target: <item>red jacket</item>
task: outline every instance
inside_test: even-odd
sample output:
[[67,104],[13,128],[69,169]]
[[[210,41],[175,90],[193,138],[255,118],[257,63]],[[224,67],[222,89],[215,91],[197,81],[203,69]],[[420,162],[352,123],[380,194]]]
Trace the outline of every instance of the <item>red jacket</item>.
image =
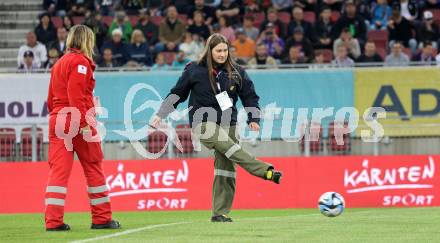
[[[47,101],[49,111],[51,115],[56,115],[63,107],[75,107],[81,112],[80,127],[81,129],[87,125],[85,117],[88,110],[94,108],[93,93],[95,86],[95,81],[93,73],[95,69],[95,64],[88,58],[78,50],[74,49],[69,49],[56,63],[52,68]],[[90,114],[91,121],[95,121],[95,113],[93,110]]]

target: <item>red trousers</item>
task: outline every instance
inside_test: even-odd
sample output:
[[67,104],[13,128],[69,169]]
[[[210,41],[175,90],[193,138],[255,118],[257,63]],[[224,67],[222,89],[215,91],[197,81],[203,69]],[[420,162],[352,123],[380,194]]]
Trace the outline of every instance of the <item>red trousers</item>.
[[109,222],[112,218],[111,208],[106,181],[102,166],[103,157],[100,142],[88,142],[83,139],[82,135],[77,135],[72,139],[73,147],[73,151],[69,151],[66,147],[63,139],[56,137],[55,128],[56,115],[51,115],[49,123],[49,156],[48,161],[50,169],[49,174],[45,197],[45,218],[46,228],[54,228],[63,224],[65,199],[67,192],[68,181],[70,176],[74,159],[74,152],[77,154],[83,169],[87,182],[92,215],[92,222],[95,224],[103,224]]

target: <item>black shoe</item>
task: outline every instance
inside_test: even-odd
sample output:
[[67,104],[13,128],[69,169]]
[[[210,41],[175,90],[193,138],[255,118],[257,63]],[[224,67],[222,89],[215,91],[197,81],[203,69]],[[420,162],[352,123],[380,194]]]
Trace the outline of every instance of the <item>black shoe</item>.
[[93,224],[92,222],[91,229],[120,229],[121,227],[120,223],[119,222],[115,220],[111,220],[111,221],[105,224]]
[[280,183],[282,176],[282,172],[278,171],[275,171],[274,169],[273,173],[272,178],[271,180],[277,184],[281,184]]
[[212,216],[211,218],[211,222],[233,222],[233,220],[229,217],[225,215],[220,215],[216,216]]
[[62,225],[61,225],[55,228],[46,228],[46,231],[69,231],[71,229],[69,225],[68,224],[64,224]]

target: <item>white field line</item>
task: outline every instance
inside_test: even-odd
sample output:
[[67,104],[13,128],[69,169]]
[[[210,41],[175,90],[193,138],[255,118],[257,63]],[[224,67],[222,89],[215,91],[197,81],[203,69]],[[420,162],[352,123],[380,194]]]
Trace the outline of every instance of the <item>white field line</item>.
[[70,243],[82,243],[86,242],[97,241],[116,237],[120,236],[134,233],[146,230],[156,229],[157,228],[161,228],[179,225],[191,223],[189,222],[174,222],[176,223],[161,224],[145,226],[145,227],[138,228],[127,230],[120,232],[112,234],[86,239],[83,240],[73,241]]

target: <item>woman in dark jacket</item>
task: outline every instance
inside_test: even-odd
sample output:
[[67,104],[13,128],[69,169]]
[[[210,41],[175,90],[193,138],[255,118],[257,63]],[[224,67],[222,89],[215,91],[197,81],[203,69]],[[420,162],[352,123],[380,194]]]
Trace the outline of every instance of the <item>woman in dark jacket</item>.
[[46,13],[41,14],[39,18],[40,22],[34,31],[35,31],[37,38],[38,41],[47,46],[52,41],[56,40],[57,36],[56,34],[56,30],[51,20],[49,13],[45,12]]
[[255,91],[253,83],[244,69],[240,67],[234,62],[229,54],[230,46],[228,40],[222,35],[217,33],[210,36],[203,52],[198,62],[192,62],[187,65],[177,83],[163,103],[158,112],[151,122],[151,126],[157,128],[161,124],[161,120],[174,110],[179,103],[183,102],[189,97],[189,120],[196,138],[206,147],[215,151],[214,172],[212,222],[233,222],[228,215],[232,207],[235,191],[236,165],[238,165],[254,176],[280,184],[282,173],[273,169],[272,165],[257,159],[240,147],[236,133],[237,113],[236,102],[240,99],[248,114],[248,125],[251,130],[256,131],[260,129],[259,123],[260,119],[259,98]]
[[128,46],[128,50],[129,60],[135,61],[140,64],[142,65],[151,66],[152,64],[152,56],[149,49],[149,45],[147,43],[141,30],[135,29],[132,34],[131,41],[131,42]]

